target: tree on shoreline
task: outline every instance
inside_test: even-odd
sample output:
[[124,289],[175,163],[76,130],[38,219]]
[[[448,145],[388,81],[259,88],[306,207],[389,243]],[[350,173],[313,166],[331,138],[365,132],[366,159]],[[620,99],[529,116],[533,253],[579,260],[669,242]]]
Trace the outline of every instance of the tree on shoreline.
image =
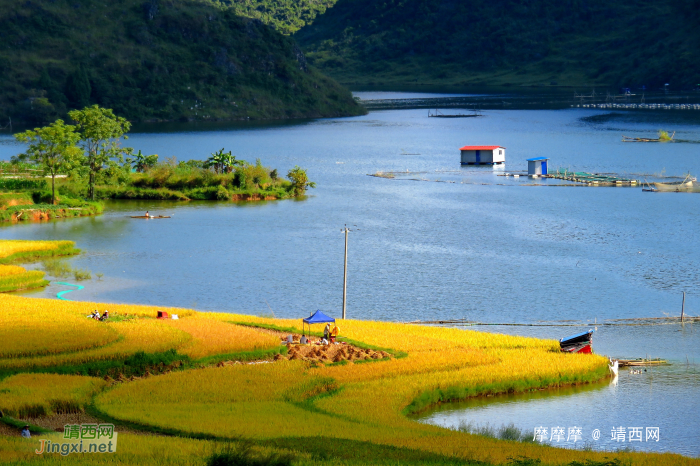
[[103,169],[105,165],[110,164],[123,163],[122,155],[126,150],[121,148],[120,140],[129,131],[131,125],[125,118],[115,116],[112,110],[93,105],[82,110],[74,110],[69,113],[70,118],[75,121],[82,145],[85,151],[84,164],[87,168],[89,173],[88,196],[90,200],[95,200],[95,182],[97,173]]
[[75,132],[75,126],[64,124],[63,120],[59,119],[50,125],[19,133],[14,135],[17,140],[29,145],[26,151],[15,158],[19,161],[29,160],[43,168],[44,174],[51,176],[52,196],[52,204],[56,205],[55,186],[55,178],[57,174],[70,172],[80,162],[81,150],[77,145],[81,135]]
[[317,183],[308,181],[308,176],[305,169],[300,168],[299,166],[296,166],[288,172],[287,177],[291,182],[291,189],[295,196],[299,196],[304,195],[305,191],[309,188],[315,188]]

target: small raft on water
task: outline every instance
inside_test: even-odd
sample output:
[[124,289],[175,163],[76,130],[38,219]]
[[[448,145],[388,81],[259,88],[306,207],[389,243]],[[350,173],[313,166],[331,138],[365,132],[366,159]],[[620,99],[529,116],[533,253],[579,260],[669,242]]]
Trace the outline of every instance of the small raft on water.
[[664,365],[668,364],[668,360],[658,359],[660,358],[653,359],[649,359],[640,358],[636,359],[628,359],[630,360],[620,359],[618,361],[620,367],[633,366],[645,366],[660,365]]
[[155,216],[148,216],[142,215],[144,216],[130,216],[130,218],[147,219],[156,219],[167,218],[171,218],[171,216],[161,216],[163,215]]

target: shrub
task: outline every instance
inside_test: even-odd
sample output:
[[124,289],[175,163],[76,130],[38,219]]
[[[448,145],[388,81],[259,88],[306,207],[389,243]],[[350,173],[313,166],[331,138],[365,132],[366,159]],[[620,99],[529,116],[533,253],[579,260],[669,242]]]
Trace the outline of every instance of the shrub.
[[14,178],[13,178],[0,178],[0,190],[10,191],[15,190],[28,190],[35,189],[40,190],[47,189],[48,185],[45,179]]
[[231,195],[228,191],[224,186],[219,186],[217,189],[216,195],[216,199],[222,201],[231,199]]

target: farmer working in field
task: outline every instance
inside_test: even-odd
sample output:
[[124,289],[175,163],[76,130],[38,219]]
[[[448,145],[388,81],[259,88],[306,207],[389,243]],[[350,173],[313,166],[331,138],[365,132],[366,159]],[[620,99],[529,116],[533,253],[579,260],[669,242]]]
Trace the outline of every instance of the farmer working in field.
[[338,327],[334,325],[333,329],[330,332],[330,342],[333,343],[336,341],[336,338],[339,332],[339,328]]

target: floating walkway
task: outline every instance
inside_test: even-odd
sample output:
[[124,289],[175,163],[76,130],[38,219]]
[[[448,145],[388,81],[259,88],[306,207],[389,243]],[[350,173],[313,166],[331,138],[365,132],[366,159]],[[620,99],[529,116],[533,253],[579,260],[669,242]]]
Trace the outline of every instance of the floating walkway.
[[662,104],[630,103],[602,103],[598,104],[583,104],[571,105],[571,107],[578,108],[614,109],[640,109],[659,110],[657,109],[666,110],[700,110],[700,104]]
[[638,180],[624,178],[607,174],[597,174],[585,172],[575,172],[564,169],[557,169],[556,171],[545,176],[546,177],[587,184],[587,185],[608,186],[636,186],[639,184]]
[[681,316],[660,317],[639,318],[621,319],[607,319],[599,322],[565,321],[553,321],[525,323],[517,323],[513,322],[505,323],[481,322],[465,319],[454,319],[417,321],[403,322],[407,324],[428,325],[472,326],[510,326],[533,327],[581,327],[604,326],[646,326],[675,324],[696,323],[700,323],[700,316],[686,316],[680,317]]

